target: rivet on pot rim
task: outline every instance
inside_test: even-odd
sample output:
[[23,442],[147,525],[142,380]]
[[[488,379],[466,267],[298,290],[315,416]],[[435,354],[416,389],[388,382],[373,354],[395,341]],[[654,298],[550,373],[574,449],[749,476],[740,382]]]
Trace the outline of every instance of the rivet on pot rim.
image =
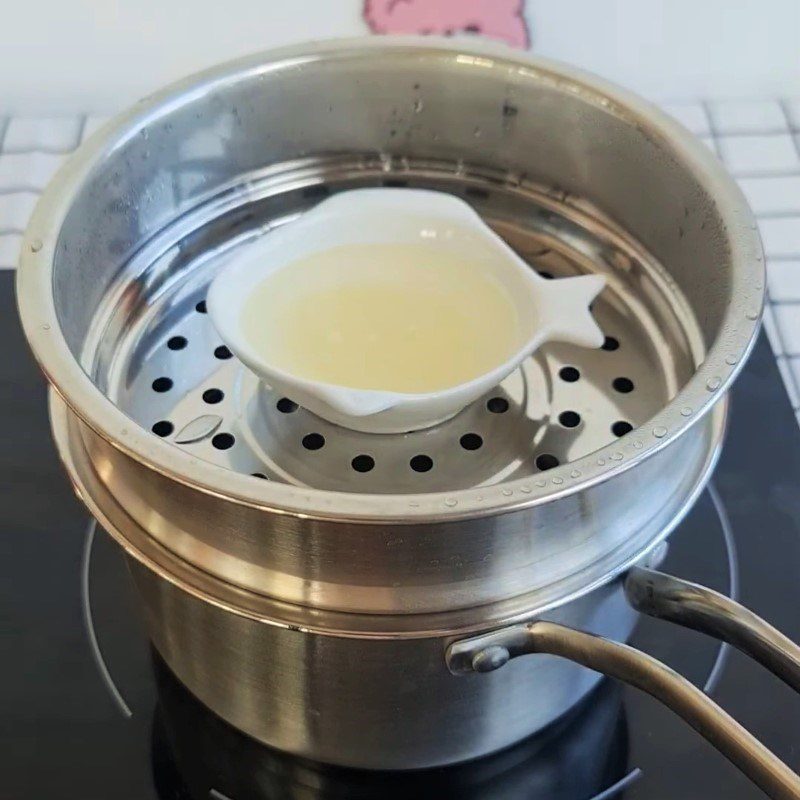
[[445,499],[444,504],[449,507],[455,507],[458,503],[457,499],[452,498],[449,498]]
[[575,469],[569,475],[573,478],[577,478],[581,476],[581,472],[579,470]]
[[535,484],[538,488],[543,488],[547,485],[547,481],[543,480],[537,480]]
[[30,250],[35,253],[40,251],[43,246],[43,241],[39,238],[34,238],[30,245]]
[[524,486],[520,486],[520,491],[526,494],[531,492],[531,487],[527,486],[528,485],[522,485]]
[[559,485],[563,483],[563,479],[560,477],[555,477],[552,479],[552,483],[556,485]]
[[652,431],[653,435],[657,438],[663,438],[667,433],[667,429],[662,426],[655,426]]
[[706,382],[706,388],[710,391],[716,391],[720,386],[722,382],[720,376],[715,376],[711,378]]
[[502,494],[507,497],[512,496],[514,492],[510,489],[502,489]]
[[728,355],[725,359],[725,362],[729,365],[734,365],[737,363],[738,359],[736,355],[730,354],[732,355]]
[[616,461],[622,460],[624,455],[620,452],[615,452],[610,455],[611,460]]
[[682,416],[686,417],[690,416],[693,412],[692,408],[688,406],[683,406],[685,407],[682,407],[680,412]]

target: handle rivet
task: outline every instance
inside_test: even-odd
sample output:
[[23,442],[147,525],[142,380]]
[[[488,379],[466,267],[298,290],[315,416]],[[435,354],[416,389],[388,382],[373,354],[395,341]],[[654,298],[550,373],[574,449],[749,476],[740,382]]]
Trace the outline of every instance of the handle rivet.
[[510,658],[509,651],[504,647],[496,645],[482,649],[473,656],[471,662],[472,669],[476,672],[483,673],[493,671],[505,665]]

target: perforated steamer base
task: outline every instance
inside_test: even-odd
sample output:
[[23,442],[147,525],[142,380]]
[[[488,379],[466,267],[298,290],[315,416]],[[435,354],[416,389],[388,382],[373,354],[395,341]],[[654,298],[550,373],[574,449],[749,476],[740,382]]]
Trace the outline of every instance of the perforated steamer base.
[[[593,209],[555,189],[536,186],[513,175],[488,173],[459,164],[397,163],[379,157],[311,161],[271,169],[268,175],[239,185],[178,221],[139,252],[132,267],[145,279],[119,287],[101,309],[94,339],[87,342],[82,362],[109,397],[138,423],[200,458],[258,478],[339,491],[403,494],[464,489],[537,474],[592,452],[625,434],[637,448],[636,430],[669,401],[702,361],[702,341],[686,302],[662,268],[641,247]],[[553,279],[592,271],[606,276],[608,284],[592,309],[607,338],[600,351],[556,344],[540,349],[498,387],[442,425],[401,435],[362,434],[328,423],[262,385],[224,346],[205,311],[204,297],[209,282],[234,249],[288,221],[332,192],[370,185],[411,186],[444,190],[465,198],[534,269]]]

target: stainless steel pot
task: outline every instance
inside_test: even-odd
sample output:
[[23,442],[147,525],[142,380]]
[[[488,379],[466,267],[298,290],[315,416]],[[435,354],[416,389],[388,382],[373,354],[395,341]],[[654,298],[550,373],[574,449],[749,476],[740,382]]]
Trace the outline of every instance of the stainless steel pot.
[[[17,288],[26,335],[54,387],[53,423],[61,454],[84,502],[130,554],[154,641],[172,670],[213,710],[263,741],[319,759],[369,767],[412,767],[459,760],[495,750],[552,721],[587,692],[598,677],[561,660],[544,657],[515,662],[496,674],[455,679],[446,668],[444,651],[454,640],[541,616],[624,641],[635,619],[623,600],[622,573],[653,551],[692,503],[710,471],[722,437],[725,391],[750,350],[763,302],[764,264],[754,223],[740,192],[704,146],[650,105],[593,77],[542,60],[522,60],[508,51],[415,41],[375,40],[295,48],[226,65],[165,90],[118,118],[84,145],[57,176],[37,207],[25,239]],[[424,186],[463,195],[534,268],[556,276],[599,271],[609,282],[593,310],[609,336],[601,352],[554,346],[536,354],[496,390],[434,430],[373,437],[329,425],[259,385],[223,347],[204,314],[204,289],[233,249],[298,215],[332,191],[375,184]],[[451,646],[449,662],[455,671],[497,666],[531,644],[582,661],[553,638],[511,632],[527,643]],[[797,788],[785,769],[769,761],[768,776]],[[434,468],[421,473],[413,467],[415,454],[426,454]],[[750,764],[755,744],[727,753]],[[309,431],[323,437],[322,449],[303,446]]]

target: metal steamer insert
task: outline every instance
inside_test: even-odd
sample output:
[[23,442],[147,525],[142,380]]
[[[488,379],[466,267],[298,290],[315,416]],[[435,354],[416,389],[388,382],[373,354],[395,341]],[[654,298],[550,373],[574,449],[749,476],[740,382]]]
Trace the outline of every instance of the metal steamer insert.
[[[382,40],[289,49],[226,65],[162,92],[119,118],[78,152],[43,196],[27,234],[17,288],[26,333],[53,386],[51,419],[61,455],[81,497],[128,554],[153,642],[169,668],[214,712],[264,743],[317,760],[367,768],[412,768],[455,762],[497,750],[551,723],[590,691],[603,671],[650,691],[688,720],[773,797],[800,797],[799,779],[689,683],[624,644],[640,611],[701,629],[738,645],[797,688],[800,663],[797,647],[735,604],[651,570],[651,554],[693,503],[713,468],[724,430],[725,390],[750,350],[763,301],[763,263],[753,220],[737,188],[701,143],[640,99],[569,68],[510,56],[507,51]],[[464,199],[540,275],[555,278],[596,273],[607,282],[592,311],[607,338],[599,351],[552,343],[528,358],[506,379],[442,425],[402,434],[365,434],[325,421],[261,384],[231,353],[210,324],[205,303],[208,284],[235,251],[341,191],[378,186],[436,189]]]
[[[593,315],[608,334],[600,350],[564,344],[550,344],[531,356],[505,380],[445,423],[401,434],[371,435],[327,422],[262,383],[232,355],[211,322],[204,302],[208,279],[239,248],[285,221],[260,218],[250,231],[220,242],[213,253],[203,252],[200,280],[177,283],[137,320],[135,329],[112,317],[98,327],[125,330],[124,337],[95,368],[107,376],[108,396],[139,424],[194,455],[241,473],[318,489],[381,494],[444,492],[494,485],[505,479],[542,477],[546,471],[597,451],[645,423],[664,405],[691,372],[691,345],[686,336],[675,349],[653,346],[652,333],[680,325],[674,309],[665,303],[650,309],[616,280],[593,305]],[[576,276],[590,270],[614,280],[608,263],[609,254],[619,263],[637,263],[655,292],[665,292],[658,265],[631,242],[616,242],[608,229],[584,230],[579,211],[549,197],[539,189],[483,188],[480,176],[454,176],[450,166],[416,172],[409,163],[402,173],[405,187],[431,187],[467,198],[544,278]],[[277,195],[299,214],[323,196],[351,188],[397,182],[378,169],[350,165],[350,179],[346,165],[329,165],[328,183]],[[167,258],[180,256],[180,241],[164,243]],[[218,222],[211,219],[206,235],[216,240]]]

